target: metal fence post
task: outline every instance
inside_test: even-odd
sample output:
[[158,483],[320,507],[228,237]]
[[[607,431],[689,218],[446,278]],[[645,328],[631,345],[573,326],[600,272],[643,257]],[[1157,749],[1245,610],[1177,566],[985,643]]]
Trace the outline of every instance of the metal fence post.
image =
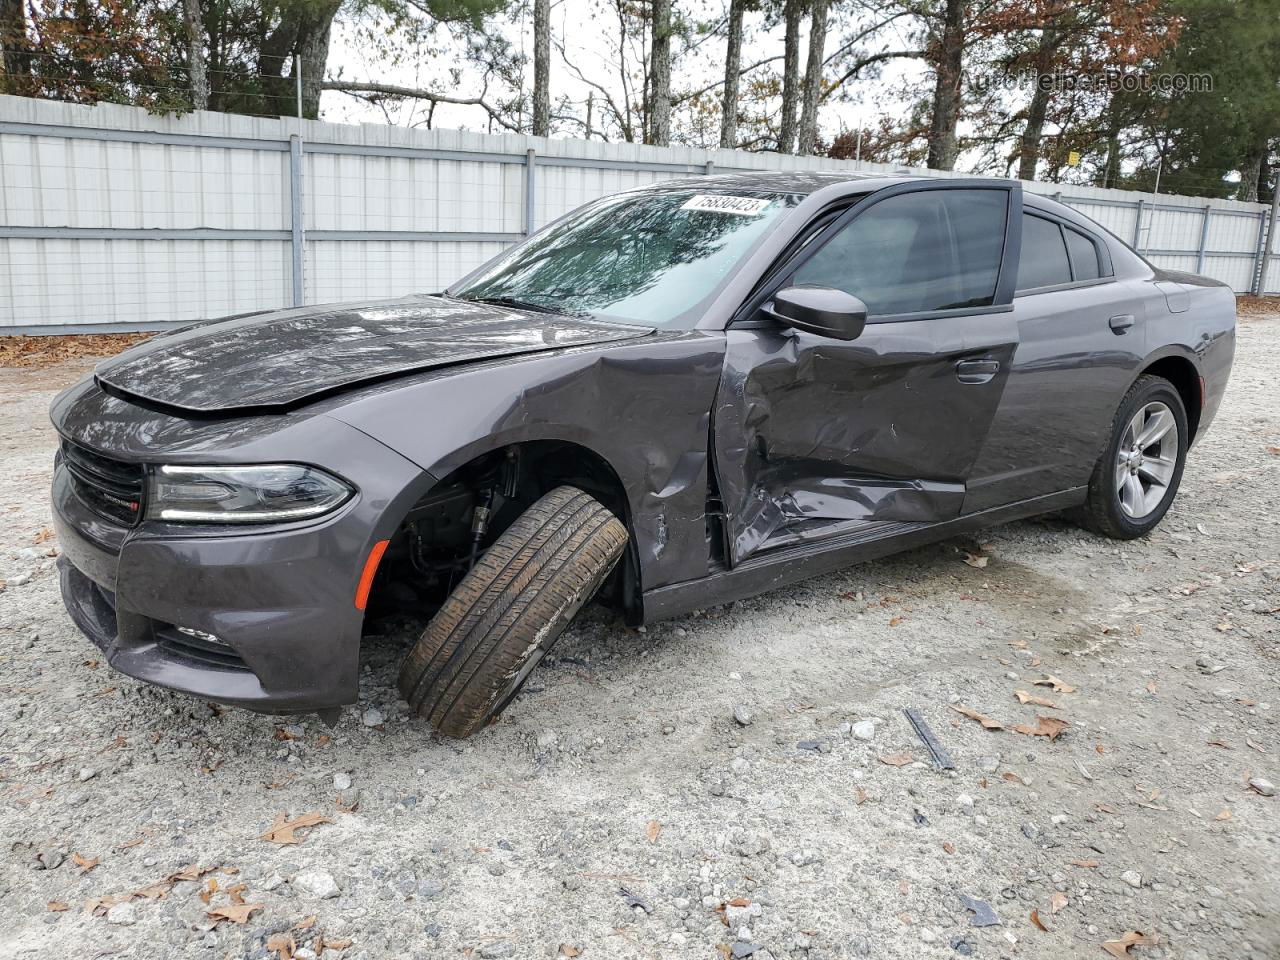
[[1212,205],[1205,204],[1203,216],[1197,259],[1196,273],[1201,274],[1204,270],[1210,221],[1212,213]]
[[1255,296],[1259,295],[1261,275],[1264,259],[1264,245],[1267,238],[1267,229],[1268,215],[1265,209],[1258,212],[1258,226],[1253,259],[1249,284],[1249,292]]
[[1260,296],[1266,293],[1266,285],[1269,272],[1270,262],[1275,244],[1277,220],[1280,216],[1280,172],[1274,181],[1272,201],[1265,240],[1262,247],[1254,288],[1254,294]]
[[708,176],[713,175],[715,170],[715,164],[713,160],[706,160],[704,167],[704,174]]
[[291,224],[292,280],[293,306],[301,306],[304,302],[304,236],[302,203],[303,191],[302,140],[300,135],[294,133],[289,140]]
[[526,236],[534,233],[536,176],[536,152],[532,147],[526,150],[525,169],[524,198],[525,203],[524,218],[524,232]]
[[1132,245],[1135,250],[1140,250],[1140,245],[1143,216],[1145,205],[1145,198],[1138,198],[1136,206],[1136,217],[1133,235],[1133,240]]

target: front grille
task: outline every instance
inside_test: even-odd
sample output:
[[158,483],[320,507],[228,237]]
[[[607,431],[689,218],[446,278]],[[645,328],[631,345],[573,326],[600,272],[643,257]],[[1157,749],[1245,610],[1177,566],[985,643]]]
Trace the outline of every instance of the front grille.
[[136,525],[142,517],[145,492],[145,480],[142,466],[105,457],[65,440],[61,446],[62,460],[71,476],[75,492],[85,505],[106,518],[129,527]]

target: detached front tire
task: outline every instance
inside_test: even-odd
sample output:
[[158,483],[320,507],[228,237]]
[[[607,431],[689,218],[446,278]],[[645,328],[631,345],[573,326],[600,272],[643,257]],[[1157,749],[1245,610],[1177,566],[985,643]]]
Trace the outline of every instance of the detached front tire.
[[621,557],[627,541],[626,527],[601,503],[577,488],[562,485],[543,496],[502,533],[449,596],[401,665],[398,688],[415,712],[450,737],[465,738],[495,719],[518,692],[524,681],[580,609],[589,601]]
[[1077,517],[1082,526],[1104,536],[1125,540],[1144,536],[1160,522],[1170,507],[1180,484],[1190,437],[1187,414],[1180,394],[1168,380],[1152,375],[1140,376],[1123,399],[1113,420],[1110,439],[1090,478],[1087,500]]

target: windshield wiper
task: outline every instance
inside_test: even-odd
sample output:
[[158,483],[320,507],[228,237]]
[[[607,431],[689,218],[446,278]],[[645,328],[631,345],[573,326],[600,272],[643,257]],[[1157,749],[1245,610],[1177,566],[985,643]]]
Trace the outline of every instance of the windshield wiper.
[[458,298],[469,302],[475,302],[552,314],[567,314],[565,311],[513,297],[503,296],[462,297]]

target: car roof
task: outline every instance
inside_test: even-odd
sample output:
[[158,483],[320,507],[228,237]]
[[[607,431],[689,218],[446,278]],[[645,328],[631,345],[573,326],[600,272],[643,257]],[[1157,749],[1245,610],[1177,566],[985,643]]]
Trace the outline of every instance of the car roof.
[[823,189],[844,184],[857,185],[859,190],[874,190],[907,180],[928,179],[913,175],[889,175],[851,171],[754,171],[729,174],[712,174],[665,181],[640,188],[647,191],[684,190],[691,188],[701,190],[734,190],[750,192],[810,194]]

